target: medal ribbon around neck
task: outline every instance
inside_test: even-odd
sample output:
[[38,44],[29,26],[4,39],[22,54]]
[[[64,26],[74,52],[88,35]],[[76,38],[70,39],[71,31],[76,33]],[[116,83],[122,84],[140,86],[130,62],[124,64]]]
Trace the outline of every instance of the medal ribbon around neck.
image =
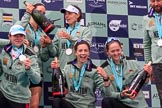
[[116,68],[114,63],[111,57],[110,61],[110,65],[115,78],[115,80],[117,84],[117,86],[118,86],[120,91],[122,91],[122,80],[123,74],[122,65],[120,65],[120,75],[117,74]]
[[[156,13],[154,14],[155,18],[155,22],[157,27],[159,38],[162,39],[162,20],[161,22],[162,15],[159,16],[158,13]],[[161,17],[160,20],[159,22],[159,17]]]
[[32,35],[34,40],[34,44],[36,47],[39,43],[41,37],[40,34],[40,30],[37,29],[37,33],[36,31],[35,33],[33,29],[30,24],[30,28],[29,26],[31,33],[32,31]]
[[[76,77],[75,76],[75,71],[76,73],[75,69],[76,70],[74,66],[72,66],[72,76],[73,74],[72,78],[72,81],[76,92],[77,91],[78,91],[80,87],[83,76],[84,75],[87,64],[84,64],[81,69],[81,72],[79,76],[79,82],[75,80],[77,79],[73,77]],[[77,84],[77,82],[78,82],[78,83]]]
[[[73,37],[74,37],[78,30],[80,26],[80,24],[78,23],[76,24],[75,24],[74,28],[71,28],[70,25],[67,29],[67,33],[71,35]],[[67,42],[67,47],[70,48],[71,43],[68,39]]]
[[23,47],[17,48],[17,47],[13,45],[12,48],[16,50],[16,53],[17,51],[20,56],[23,52]]

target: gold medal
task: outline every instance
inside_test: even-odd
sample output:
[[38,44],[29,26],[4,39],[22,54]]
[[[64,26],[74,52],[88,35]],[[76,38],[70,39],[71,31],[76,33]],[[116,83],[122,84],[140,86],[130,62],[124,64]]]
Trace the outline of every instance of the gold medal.
[[72,79],[72,75],[73,76],[71,71],[69,74],[69,78]]
[[112,82],[114,79],[114,75],[110,75],[109,78]]

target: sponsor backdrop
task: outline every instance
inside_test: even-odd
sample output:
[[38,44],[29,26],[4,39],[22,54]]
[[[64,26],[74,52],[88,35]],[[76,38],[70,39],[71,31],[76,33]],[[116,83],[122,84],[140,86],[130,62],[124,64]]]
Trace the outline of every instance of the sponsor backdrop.
[[[46,6],[47,10],[46,15],[48,18],[53,19],[61,18],[61,20],[55,22],[55,29],[50,33],[50,37],[53,38],[55,34],[57,29],[64,26],[64,15],[59,12],[60,9],[67,6],[69,4],[73,4],[77,5],[82,9],[83,15],[83,19],[81,20],[81,24],[87,26],[91,27],[93,34],[93,39],[91,47],[91,57],[94,61],[96,65],[100,65],[106,58],[104,50],[104,44],[108,37],[116,37],[120,39],[124,46],[124,51],[125,55],[129,56],[133,56],[137,57],[140,65],[143,66],[144,62],[143,48],[142,21],[143,15],[146,15],[149,9],[149,4],[148,0],[26,0],[31,3],[39,2],[43,2]],[[23,4],[23,0],[0,0],[0,38],[7,38],[8,33],[9,29],[15,22],[21,18],[25,10],[25,5]],[[40,108],[51,108],[51,99],[52,101],[51,92],[51,70],[48,65],[45,64],[49,64],[51,60],[46,63],[44,63],[44,77],[43,94],[40,105]],[[143,92],[148,103],[150,107],[159,107],[159,99],[156,88],[154,83],[150,81],[148,85],[143,88]],[[100,108],[101,101],[102,99],[100,91],[96,90],[97,99],[96,108]]]

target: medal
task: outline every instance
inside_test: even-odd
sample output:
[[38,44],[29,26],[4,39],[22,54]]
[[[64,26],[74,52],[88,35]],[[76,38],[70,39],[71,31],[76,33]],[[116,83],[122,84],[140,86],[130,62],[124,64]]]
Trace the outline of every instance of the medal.
[[34,46],[33,48],[35,52],[39,52],[39,50],[38,46]]
[[114,75],[110,75],[109,78],[112,82],[114,79]]
[[69,74],[69,78],[72,79],[72,75],[73,76],[71,71]]
[[158,47],[159,46],[162,46],[162,39],[159,39],[157,42]]
[[72,54],[72,50],[73,49],[70,48],[66,49],[66,53],[67,55],[71,55]]
[[26,56],[22,54],[19,56],[19,60],[22,61],[24,61],[26,58]]

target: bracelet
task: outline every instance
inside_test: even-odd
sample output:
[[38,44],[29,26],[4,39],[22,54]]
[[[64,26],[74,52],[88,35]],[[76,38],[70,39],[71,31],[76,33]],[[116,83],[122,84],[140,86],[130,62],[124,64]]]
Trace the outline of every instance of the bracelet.
[[109,77],[108,76],[105,80],[103,77],[104,82],[105,82],[109,81]]

